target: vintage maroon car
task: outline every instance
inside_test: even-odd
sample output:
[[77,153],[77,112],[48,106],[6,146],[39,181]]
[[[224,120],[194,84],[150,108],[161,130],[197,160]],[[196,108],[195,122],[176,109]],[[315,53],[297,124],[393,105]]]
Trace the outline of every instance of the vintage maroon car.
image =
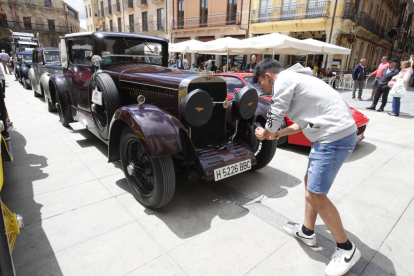
[[149,36],[126,33],[94,32],[96,33],[78,33],[66,35],[60,45],[63,70],[63,74],[54,74],[52,78],[57,99],[57,107],[60,119],[64,127],[69,125],[74,129],[88,129],[108,145],[108,162],[121,160],[124,173],[134,195],[141,204],[150,208],[160,208],[169,202],[173,196],[175,188],[176,174],[185,174],[192,180],[216,181],[249,170],[255,170],[265,167],[274,156],[277,144],[274,140],[259,142],[254,135],[255,128],[259,125],[264,125],[267,111],[271,105],[265,100],[260,99],[254,89],[247,87],[238,91],[233,99],[227,101],[227,83],[217,76],[202,76],[197,73],[168,68],[168,44],[165,39]]
[[[228,86],[228,99],[231,99],[233,96],[233,92],[246,86],[254,87],[261,98],[265,99],[270,102],[271,96],[267,94],[258,87],[258,84],[252,83],[252,73],[223,73],[216,75],[222,78],[227,82]],[[358,141],[364,140],[364,133],[369,120],[364,114],[351,107],[350,110],[352,114],[356,124],[357,128],[357,133]],[[298,134],[291,135],[278,139],[278,146],[286,143],[307,146],[311,146],[311,142],[306,138],[302,132],[296,133]],[[294,123],[285,115],[285,119],[281,127],[282,128],[288,127]]]

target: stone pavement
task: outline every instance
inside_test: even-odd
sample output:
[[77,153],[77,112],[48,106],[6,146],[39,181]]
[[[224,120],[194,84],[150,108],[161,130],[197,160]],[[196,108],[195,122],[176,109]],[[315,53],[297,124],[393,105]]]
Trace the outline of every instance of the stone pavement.
[[[11,76],[7,76],[6,100],[9,113],[15,127],[11,133],[14,158],[14,163],[5,163],[5,185],[2,198],[12,211],[23,215],[26,226],[18,237],[13,254],[17,275],[249,275],[324,275],[324,269],[335,246],[331,236],[321,220],[317,221],[317,248],[308,248],[282,231],[283,224],[289,220],[302,222],[304,207],[304,190],[302,181],[306,167],[309,148],[289,145],[279,148],[269,166],[260,171],[241,174],[219,182],[193,183],[179,179],[174,199],[165,208],[155,211],[144,208],[130,194],[119,162],[107,163],[106,146],[86,130],[76,133],[59,124],[57,114],[48,112],[44,99],[34,97],[32,91],[26,90]],[[359,109],[370,118],[365,140],[359,143],[355,151],[343,166],[329,195],[338,208],[348,235],[359,247],[363,257],[348,275],[414,275],[414,240],[410,233],[414,226],[414,165],[414,143],[413,104],[414,92],[402,100],[402,117],[391,117],[384,113],[363,111],[368,102],[357,102],[350,100],[350,91],[339,91],[350,105]]]

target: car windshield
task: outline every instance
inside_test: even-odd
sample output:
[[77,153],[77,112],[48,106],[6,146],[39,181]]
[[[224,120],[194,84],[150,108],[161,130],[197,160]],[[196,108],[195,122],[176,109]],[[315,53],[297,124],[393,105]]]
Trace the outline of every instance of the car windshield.
[[60,62],[60,55],[59,51],[44,51],[45,61],[48,62]]
[[118,63],[135,62],[162,65],[162,44],[153,42],[148,42],[140,38],[118,37],[105,37],[101,46],[101,53],[103,60],[103,64]]
[[264,92],[264,91],[259,88],[259,84],[257,83],[253,83],[253,77],[244,77],[244,79],[249,85],[250,86],[251,86],[256,89],[256,92],[257,90],[259,96],[267,96],[269,95]]
[[21,55],[22,60],[27,61],[32,61],[32,59],[33,55],[31,54],[25,54]]

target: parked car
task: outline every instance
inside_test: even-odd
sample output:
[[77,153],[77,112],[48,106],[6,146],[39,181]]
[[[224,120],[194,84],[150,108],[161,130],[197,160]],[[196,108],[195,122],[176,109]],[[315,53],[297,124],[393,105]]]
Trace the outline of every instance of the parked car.
[[56,111],[56,98],[54,93],[50,93],[54,91],[53,83],[50,78],[54,74],[62,74],[62,69],[61,65],[59,48],[36,48],[33,52],[33,62],[31,67],[29,71],[29,77],[32,88],[34,92],[34,96],[37,97],[44,96],[46,104],[47,103],[49,112],[53,112]]
[[22,51],[17,54],[17,60],[15,68],[15,76],[16,80],[19,80],[23,85],[25,89],[30,89],[31,87],[29,76],[29,71],[31,67],[33,58],[33,51]]
[[69,125],[74,129],[87,129],[108,145],[108,162],[121,160],[123,170],[135,198],[143,205],[149,208],[159,208],[167,204],[174,195],[176,174],[184,174],[191,180],[216,181],[250,170],[257,170],[266,166],[275,154],[277,143],[273,141],[258,141],[254,134],[255,127],[265,124],[266,114],[270,107],[268,102],[259,98],[255,90],[248,87],[241,89],[231,101],[227,101],[227,83],[222,79],[212,75],[202,76],[197,73],[168,68],[168,43],[164,38],[128,33],[97,32],[67,34],[60,44],[63,74],[56,74],[51,77],[57,98],[57,106],[60,119],[64,127]]
[[[252,82],[252,73],[224,73],[220,74],[215,74],[222,78],[227,82],[228,86],[228,99],[231,99],[233,96],[233,92],[246,86],[255,88],[259,96],[260,97],[270,102],[271,96],[267,94],[259,88],[258,84]],[[364,114],[351,107],[350,110],[352,114],[358,129],[357,132],[358,141],[364,140],[364,133],[369,120]],[[311,146],[311,142],[301,132],[296,134],[283,137],[277,140],[278,146],[286,143],[307,146]],[[285,119],[282,124],[281,128],[286,128],[294,123],[285,115]]]

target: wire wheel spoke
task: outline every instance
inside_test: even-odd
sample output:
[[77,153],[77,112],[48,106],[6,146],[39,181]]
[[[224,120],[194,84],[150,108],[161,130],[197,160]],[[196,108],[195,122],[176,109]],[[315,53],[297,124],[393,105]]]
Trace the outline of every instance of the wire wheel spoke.
[[152,165],[150,158],[146,155],[143,147],[140,142],[134,139],[130,139],[127,143],[127,164],[132,167],[133,170],[130,174],[130,179],[135,187],[142,196],[149,196],[153,192],[154,188],[154,173]]

